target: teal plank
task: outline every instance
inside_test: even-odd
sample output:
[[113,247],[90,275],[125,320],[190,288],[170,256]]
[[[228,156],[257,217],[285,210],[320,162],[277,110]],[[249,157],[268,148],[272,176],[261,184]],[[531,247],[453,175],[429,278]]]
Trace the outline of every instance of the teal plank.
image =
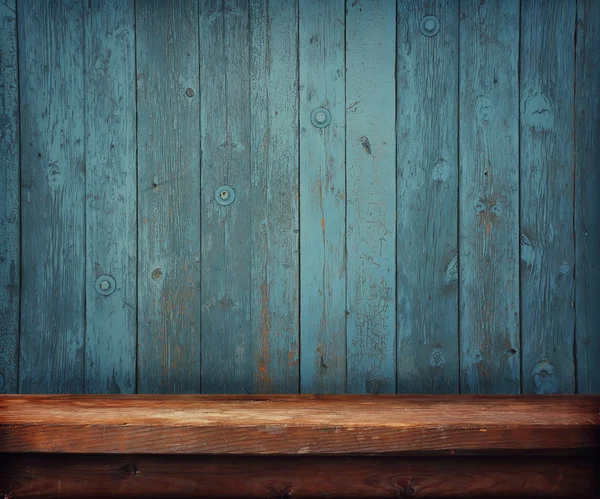
[[[201,0],[200,17],[201,132],[202,164],[202,392],[249,393],[256,382],[256,363],[252,352],[254,332],[251,317],[252,293],[251,286],[252,240],[249,231],[252,223],[251,174],[251,152],[249,71],[250,57],[249,7],[245,0]],[[235,201],[227,206],[216,203],[215,192],[219,186],[228,186],[235,191]]]
[[[345,168],[345,127],[344,0],[300,0],[299,32],[300,130],[300,195],[301,369],[301,392],[331,393],[346,392],[346,333]],[[311,124],[310,115],[313,110],[322,107],[331,112],[331,122],[328,127],[320,129]]]
[[82,391],[84,379],[85,212],[84,99],[84,14],[82,1],[49,2],[42,0],[24,0],[19,3],[19,60],[21,128],[21,166],[22,261],[20,368],[20,391],[24,393],[77,393]]
[[19,116],[16,5],[14,0],[0,3],[0,200],[0,278],[0,393],[16,393],[18,384],[18,349],[19,327],[20,273],[20,250],[19,145]]
[[518,76],[519,28],[519,0],[462,0],[460,4],[459,181],[459,288],[461,391],[471,393],[518,393],[520,388],[519,299],[519,209],[518,199],[519,177],[518,165],[519,117]]
[[346,19],[346,140],[347,237],[347,392],[352,393],[396,393],[396,353],[395,304],[396,275],[395,268],[396,246],[396,187],[393,181],[396,174],[395,106],[389,104],[395,102],[396,30],[396,4],[388,0],[348,1]]
[[559,0],[523,0],[521,7],[520,94],[520,124],[521,256],[522,390],[526,393],[573,393],[575,389],[575,374],[573,342],[575,321],[573,272],[575,256],[574,251],[573,201],[574,185],[574,56],[575,2]]
[[197,393],[200,389],[200,156],[199,140],[198,13],[197,3],[183,0],[138,0],[136,4],[136,34],[138,121],[138,314],[138,391],[142,393]]
[[250,3],[251,51],[250,59],[251,123],[251,233],[252,237],[251,286],[251,309],[253,352],[252,364],[255,372],[253,391],[293,393],[298,391],[299,373],[299,280],[298,137],[298,69],[297,64],[298,4],[296,0],[284,2],[270,2],[266,0],[254,0]]
[[[398,340],[398,393],[457,393],[459,384],[458,321],[457,204],[458,199],[457,130],[458,108],[458,2],[451,0],[398,2],[398,28],[397,119],[398,148],[397,204]],[[434,36],[424,36],[419,27],[424,16],[435,16],[439,21],[441,30]]]
[[596,0],[578,0],[577,6],[576,59],[576,183],[575,187],[576,303],[576,347],[577,369],[577,393],[600,394],[600,309],[599,303],[600,289],[600,168],[598,160],[600,156],[600,72],[598,65],[600,58],[600,3]]
[[[135,393],[136,337],[136,152],[136,108],[134,8],[133,0],[89,0],[86,12],[86,194],[86,365],[85,391],[89,393]],[[95,291],[95,281],[106,274],[115,278],[115,291],[106,297]]]

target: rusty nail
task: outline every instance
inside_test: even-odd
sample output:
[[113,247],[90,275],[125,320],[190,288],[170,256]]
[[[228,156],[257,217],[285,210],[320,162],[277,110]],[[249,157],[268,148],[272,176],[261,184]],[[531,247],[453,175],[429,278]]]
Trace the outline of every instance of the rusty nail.
[[110,276],[107,275],[98,277],[95,283],[95,289],[100,295],[107,296],[111,294],[115,291],[116,285],[115,280]]
[[217,188],[215,192],[215,198],[218,204],[226,206],[231,204],[235,199],[235,192],[231,187],[227,186],[222,186]]
[[187,96],[189,97],[193,97],[194,95],[194,90],[191,88],[187,88],[186,93]]

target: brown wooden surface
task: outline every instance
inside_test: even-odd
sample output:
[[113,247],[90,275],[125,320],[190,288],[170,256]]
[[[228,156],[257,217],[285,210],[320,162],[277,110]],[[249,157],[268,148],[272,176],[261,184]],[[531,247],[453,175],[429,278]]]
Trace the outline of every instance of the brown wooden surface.
[[0,469],[0,493],[12,498],[47,497],[230,497],[234,496],[255,497],[503,497],[596,497],[598,492],[597,468],[589,458],[514,457],[507,459],[496,457],[477,458],[463,457],[450,459],[439,457],[320,457],[166,456],[90,456],[18,454],[6,457]]
[[28,396],[0,395],[0,452],[105,453],[160,454],[311,454],[462,453],[488,453],[516,451],[591,449],[597,447],[600,404],[599,396],[316,396],[291,395],[271,396],[92,396],[40,395]]

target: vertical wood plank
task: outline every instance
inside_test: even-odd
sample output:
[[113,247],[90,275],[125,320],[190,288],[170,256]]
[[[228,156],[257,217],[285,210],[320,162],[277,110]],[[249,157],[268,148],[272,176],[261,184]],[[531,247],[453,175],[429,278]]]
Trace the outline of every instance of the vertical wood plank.
[[20,239],[19,154],[19,105],[16,6],[15,0],[7,0],[0,3],[0,195],[0,276],[0,393],[17,393],[18,383],[19,302],[20,298]]
[[524,393],[573,393],[575,389],[574,342],[574,287],[573,283],[574,253],[573,200],[574,164],[574,56],[575,2],[558,0],[523,0],[521,7],[520,94],[520,121],[521,261],[522,387]]
[[[457,234],[458,171],[457,158],[458,136],[457,130],[458,102],[458,2],[454,0],[439,0],[432,2],[414,1],[398,3],[398,53],[397,94],[398,172],[397,183],[398,211],[397,258],[398,280],[398,393],[456,393],[458,389],[459,368],[458,351],[458,287]],[[435,16],[441,24],[436,36],[425,36],[419,26],[425,16]]]
[[299,371],[299,277],[298,234],[299,230],[298,205],[298,73],[297,60],[298,26],[298,4],[296,0],[281,2],[265,0],[252,0],[250,5],[251,51],[250,89],[251,93],[251,212],[252,256],[251,307],[254,378],[253,391],[293,393],[298,391]]
[[396,187],[394,181],[396,173],[395,105],[396,31],[396,4],[388,0],[347,1],[346,28],[346,80],[347,248],[348,252],[347,267],[347,392],[352,393],[395,393],[396,389],[395,269],[396,247]]
[[461,0],[460,6],[459,189],[459,287],[461,391],[465,393],[519,393],[520,387],[519,300],[519,218],[518,190],[519,186],[518,67],[519,35],[519,0]]
[[[134,0],[90,0],[87,5],[86,18],[86,200],[86,310],[85,391],[89,393],[135,393],[136,335],[136,230],[136,108],[134,8]],[[97,279],[106,275],[113,276],[116,286],[111,295],[104,296],[96,292],[95,285]]]
[[84,370],[85,218],[84,93],[84,14],[82,1],[49,2],[42,0],[23,0],[19,5],[19,42],[22,188],[21,195],[22,225],[22,288],[20,362],[20,391],[24,393],[79,393],[83,390]]
[[[212,393],[249,393],[256,382],[255,364],[252,352],[254,333],[251,317],[251,291],[252,239],[249,233],[252,217],[250,149],[251,145],[249,72],[250,56],[249,7],[245,0],[200,0],[200,68],[202,95],[201,112],[202,186],[202,391]],[[216,203],[215,190],[221,186],[228,186],[235,191],[235,202],[226,206]]]
[[[300,194],[301,316],[301,392],[344,393],[346,389],[346,284],[345,217],[345,95],[344,29],[345,11],[344,0],[300,0],[299,32],[300,94]],[[310,115],[313,110],[322,107],[331,112],[331,123],[325,128],[317,128],[311,124]]]
[[145,393],[197,393],[200,389],[200,151],[199,143],[198,10],[197,2],[178,0],[138,0],[136,4],[136,41],[138,97],[138,215],[139,221],[138,244],[138,315],[138,391]]
[[600,3],[595,0],[577,0],[576,77],[576,136],[575,237],[576,253],[576,347],[577,369],[577,393],[600,394],[600,310],[599,304],[600,288],[600,164],[598,160],[600,156],[600,97],[600,71],[598,66],[600,61]]

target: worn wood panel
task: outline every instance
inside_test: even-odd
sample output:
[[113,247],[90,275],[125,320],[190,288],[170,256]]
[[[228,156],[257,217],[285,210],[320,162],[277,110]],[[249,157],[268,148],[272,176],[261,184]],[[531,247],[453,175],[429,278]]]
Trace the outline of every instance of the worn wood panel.
[[[86,296],[85,391],[91,393],[135,393],[137,296],[136,270],[137,258],[136,248],[137,230],[136,207],[136,108],[134,8],[134,0],[89,0],[86,11],[86,240]],[[96,292],[95,285],[97,279],[107,274],[115,279],[116,287],[112,294],[104,296]]]
[[519,0],[494,0],[486,2],[462,0],[460,4],[459,177],[459,288],[461,392],[518,393],[520,389],[519,299],[519,155],[518,151],[519,135],[518,59],[519,47]]
[[20,392],[78,393],[82,391],[84,382],[85,279],[85,163],[84,148],[85,134],[84,111],[84,7],[81,1],[51,3],[44,0],[24,0],[19,2],[19,71],[20,77],[22,262],[20,366]]
[[284,2],[270,2],[266,0],[253,0],[250,4],[251,52],[250,56],[251,142],[251,256],[251,333],[253,346],[254,392],[269,392],[296,393],[299,388],[299,234],[298,117],[298,4],[296,0]]
[[137,385],[140,392],[181,393],[198,392],[200,387],[200,171],[198,45],[198,7],[196,2],[183,1],[137,0],[136,7],[137,93],[138,105],[137,123],[138,137],[138,301],[139,313],[138,374]]
[[[457,258],[458,144],[458,2],[451,0],[439,0],[431,3],[416,0],[398,3],[397,133],[398,137],[397,213],[398,331],[398,391],[413,393],[456,393],[458,389],[459,362],[458,349],[458,262]],[[419,26],[425,15],[435,15],[440,21],[440,31],[434,36],[424,36]]]
[[599,304],[600,288],[600,165],[598,159],[600,155],[600,109],[598,101],[600,94],[600,2],[593,0],[579,0],[577,4],[576,79],[576,152],[575,221],[576,268],[575,274],[576,284],[576,335],[577,393],[600,393],[600,308]]
[[573,341],[575,324],[573,271],[574,265],[573,209],[574,205],[574,56],[575,2],[558,0],[523,0],[521,7],[520,74],[520,197],[521,243],[522,387],[525,393],[573,393],[575,389],[575,374]]
[[[345,166],[345,72],[344,51],[345,29],[345,6],[343,0],[300,0],[299,32],[300,132],[300,218],[301,360],[301,391],[333,393],[346,391],[346,246],[345,217],[346,213]],[[323,107],[331,112],[331,122],[327,128],[318,128],[312,125],[310,117],[312,110]]]
[[600,396],[499,396],[373,395],[250,395],[213,395],[143,396],[139,395],[85,396],[18,396],[0,395],[0,438],[3,452],[191,454],[326,454],[387,454],[391,453],[480,454],[541,451],[563,453],[593,452],[597,448]]
[[347,2],[346,27],[346,214],[347,236],[347,393],[396,393],[396,333],[395,302],[396,274],[395,270],[396,244],[396,193],[394,180],[396,173],[395,107],[391,105],[395,100],[396,36],[396,5],[387,0]]
[[0,199],[0,232],[2,236],[0,240],[0,393],[16,393],[18,388],[18,359],[20,284],[20,209],[19,106],[16,4],[15,0],[1,0],[0,5]]
[[[257,310],[252,310],[252,292],[261,294],[261,289],[251,289],[252,237],[248,232],[252,225],[251,170],[250,73],[250,55],[249,6],[245,0],[200,0],[200,74],[201,78],[202,216],[202,391],[210,393],[228,392],[243,393],[262,383],[262,378],[256,379],[256,364],[252,351],[256,331],[252,327],[251,312],[262,314],[262,306]],[[227,206],[217,204],[214,191],[221,186],[230,186],[235,192],[235,201]],[[265,287],[262,292],[269,293]]]
[[597,491],[596,464],[586,457],[444,457],[318,457],[178,456],[35,455],[14,454],[4,456],[5,462],[0,468],[0,489],[10,491],[14,498],[45,497],[78,498],[83,497],[154,497],[158,494],[172,498],[187,497],[229,497],[233,494],[245,497],[368,497],[503,497],[592,497]]

